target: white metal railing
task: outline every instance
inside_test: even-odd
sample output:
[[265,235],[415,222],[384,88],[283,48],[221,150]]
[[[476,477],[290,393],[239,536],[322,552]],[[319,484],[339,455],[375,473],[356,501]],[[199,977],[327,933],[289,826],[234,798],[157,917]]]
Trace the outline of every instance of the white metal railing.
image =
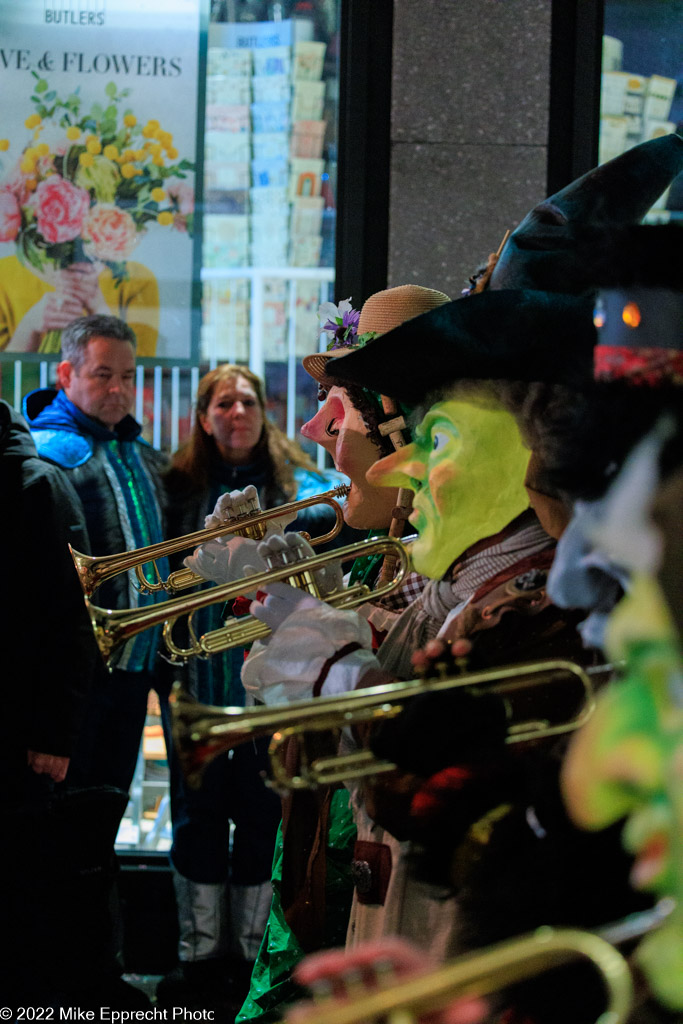
[[[200,368],[196,366],[139,365],[136,369],[136,395],[134,409],[135,418],[143,425],[144,435],[156,448],[172,453],[188,438],[192,422],[194,401],[200,378]],[[295,331],[294,322],[290,315],[287,339],[287,381],[286,428],[288,436],[296,438],[296,371],[299,361],[295,348]],[[12,361],[2,361],[0,368],[11,376],[12,405],[21,412],[23,399],[31,388],[32,383],[25,384],[25,364],[19,359]],[[44,388],[51,384],[50,366],[57,365],[46,360],[39,363],[38,386]],[[317,463],[320,469],[325,466],[325,451],[319,447],[317,454]],[[295,292],[290,299],[290,314],[296,302]],[[324,351],[325,335],[320,340],[320,351]]]
[[[301,359],[297,349],[297,281],[320,281],[319,297],[321,302],[327,301],[329,283],[334,280],[334,269],[322,267],[303,268],[283,267],[235,267],[231,268],[202,268],[201,276],[202,281],[246,279],[250,284],[249,368],[261,378],[265,377],[266,355],[263,344],[264,323],[263,314],[266,279],[286,279],[289,283],[287,302],[286,360],[287,376],[285,420],[288,437],[296,437],[297,368]],[[145,437],[158,449],[173,452],[187,439],[191,428],[194,401],[200,378],[200,367],[147,363],[136,367],[136,396],[134,410],[135,419],[142,423]],[[21,359],[0,362],[0,373],[13,375],[10,385],[15,408],[21,410],[23,396],[35,385],[35,364],[24,364]],[[38,387],[48,387],[51,381],[50,367],[56,365],[44,359],[38,365]],[[212,369],[226,360],[209,351],[203,353],[203,368]],[[319,448],[316,459],[320,468],[325,467],[325,451]],[[318,339],[318,351],[324,351],[327,336],[321,333]],[[230,337],[230,325],[228,321],[225,325],[226,334]],[[7,395],[6,384],[2,391]]]

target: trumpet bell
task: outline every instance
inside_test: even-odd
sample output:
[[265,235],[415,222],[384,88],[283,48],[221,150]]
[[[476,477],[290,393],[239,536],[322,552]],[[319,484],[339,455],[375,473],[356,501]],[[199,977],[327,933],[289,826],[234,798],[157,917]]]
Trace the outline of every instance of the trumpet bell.
[[210,588],[193,595],[177,597],[147,607],[116,610],[112,611],[94,606],[85,598],[98,645],[106,661],[117,646],[138,633],[164,623],[164,636],[171,661],[179,663],[195,656],[205,656],[237,646],[244,646],[255,639],[269,634],[269,628],[251,616],[229,620],[225,626],[197,638],[190,627],[191,646],[182,649],[174,643],[172,636],[173,625],[178,618],[214,604],[231,601],[247,591],[257,590],[275,581],[294,579],[314,573],[332,562],[341,562],[370,554],[396,554],[399,569],[393,580],[374,591],[362,583],[337,591],[324,599],[334,607],[355,608],[371,598],[375,599],[390,592],[400,585],[409,569],[409,554],[406,545],[394,538],[384,537],[365,540],[321,554],[316,555],[230,583]]
[[[178,687],[171,696],[174,735],[180,759],[197,785],[204,768],[214,757],[248,739],[271,735],[270,753],[272,778],[269,784],[279,792],[313,788],[393,770],[396,766],[376,758],[367,750],[341,756],[308,758],[305,742],[307,736],[390,718],[400,713],[405,700],[426,692],[457,688],[481,689],[500,695],[507,705],[509,721],[507,743],[515,743],[547,738],[574,730],[586,721],[594,707],[593,687],[587,673],[575,663],[559,660],[509,666],[498,669],[433,680],[420,679],[390,683],[308,701],[298,701],[283,705],[247,708],[222,707],[201,705]],[[567,685],[573,692],[572,710],[565,720],[551,720],[537,713],[532,697],[539,696],[541,707],[547,704],[546,688],[557,691]],[[301,766],[297,775],[292,775],[283,755],[285,741],[292,736],[301,746]],[[507,704],[513,695],[521,700]]]
[[[199,785],[205,768],[218,755],[228,752],[244,742],[275,734],[282,724],[284,718],[288,725],[294,720],[314,722],[313,729],[319,720],[318,701],[296,701],[286,706],[222,707],[202,704],[190,695],[182,684],[178,682],[173,686],[169,700],[171,710],[173,739],[181,767],[189,784],[195,787]],[[322,702],[329,702],[330,698],[322,698]]]
[[350,490],[349,485],[341,485],[329,491],[267,510],[259,510],[248,515],[239,516],[216,527],[197,531],[171,540],[160,542],[122,553],[104,556],[87,556],[69,546],[84,594],[89,599],[103,582],[123,572],[135,570],[140,591],[146,593],[164,590],[172,594],[207,581],[188,568],[174,570],[164,582],[154,565],[155,582],[148,580],[143,573],[143,566],[163,557],[198,546],[212,539],[233,533],[259,540],[264,536],[267,522],[271,519],[297,512],[317,504],[328,504],[335,512],[335,525],[324,535],[310,539],[312,546],[323,545],[334,539],[339,533],[343,524],[343,511],[337,499],[344,498]]
[[191,697],[180,683],[175,683],[169,698],[172,716],[172,732],[174,744],[183,774],[193,789],[199,786],[206,765],[220,754],[228,752],[242,743],[261,735],[270,735],[272,728],[260,733],[252,720],[251,726],[243,720],[245,708],[229,707],[220,709],[223,713],[218,721],[215,714],[216,709],[201,704]]

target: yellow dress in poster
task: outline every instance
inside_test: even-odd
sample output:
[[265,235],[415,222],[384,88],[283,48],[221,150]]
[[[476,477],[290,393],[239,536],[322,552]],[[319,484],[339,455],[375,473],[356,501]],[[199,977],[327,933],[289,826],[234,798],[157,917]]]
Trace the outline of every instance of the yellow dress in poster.
[[[98,278],[99,289],[110,313],[126,321],[137,335],[137,356],[152,357],[156,352],[159,323],[159,292],[156,278],[148,268],[138,262],[130,261],[126,265],[128,278],[117,284],[109,267],[104,268]],[[52,345],[46,341],[47,332],[43,332],[38,340],[29,336],[33,332],[25,331],[27,338],[15,337],[23,319],[47,295],[55,292],[55,288],[23,265],[14,255],[0,260],[0,350],[17,351],[59,352],[59,339]],[[83,308],[82,315],[90,311]]]

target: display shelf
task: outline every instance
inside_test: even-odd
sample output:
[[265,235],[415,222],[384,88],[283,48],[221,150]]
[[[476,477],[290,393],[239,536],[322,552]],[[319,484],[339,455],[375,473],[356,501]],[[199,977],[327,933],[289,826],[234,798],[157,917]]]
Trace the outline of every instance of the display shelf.
[[338,73],[334,59],[328,60],[328,35],[318,39],[315,19],[297,18],[268,21],[212,23],[209,35],[204,175],[202,356],[211,366],[223,361],[246,363],[262,377],[267,363],[287,362],[291,346],[290,312],[295,311],[294,346],[298,355],[308,354],[317,343],[316,305],[330,297],[329,290],[309,286],[334,282],[334,250]]
[[[115,845],[117,849],[140,849],[150,851],[167,851],[171,844],[169,774],[166,751],[158,716],[153,714],[148,716],[138,756],[127,807],[120,825]],[[155,711],[159,703],[152,697],[149,703]]]
[[[599,162],[604,162],[643,142],[681,131],[683,120],[680,61],[681,24],[676,5],[664,0],[606,0],[604,11],[604,33],[602,41],[602,68],[600,107]],[[656,202],[646,218],[648,223],[666,223],[683,219],[683,186],[679,177]]]

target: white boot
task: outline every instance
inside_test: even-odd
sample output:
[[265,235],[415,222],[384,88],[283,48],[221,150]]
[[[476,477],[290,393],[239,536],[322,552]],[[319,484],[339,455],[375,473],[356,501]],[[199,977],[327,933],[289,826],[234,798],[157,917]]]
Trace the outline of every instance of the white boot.
[[174,869],[174,885],[178,912],[179,934],[179,961],[189,962],[226,957],[229,951],[230,917],[228,903],[227,887],[225,883],[198,883],[184,877]]
[[256,885],[230,885],[231,931],[231,944],[234,955],[241,959],[250,963],[256,960],[267,923],[272,899],[272,886],[270,880]]
[[162,1007],[177,1006],[193,1009],[206,1008],[208,1004],[213,1008],[224,1008],[230,1004],[231,990],[228,966],[229,940],[229,915],[226,883],[196,883],[173,870],[179,929],[179,964],[158,983],[156,991],[157,1005]]

